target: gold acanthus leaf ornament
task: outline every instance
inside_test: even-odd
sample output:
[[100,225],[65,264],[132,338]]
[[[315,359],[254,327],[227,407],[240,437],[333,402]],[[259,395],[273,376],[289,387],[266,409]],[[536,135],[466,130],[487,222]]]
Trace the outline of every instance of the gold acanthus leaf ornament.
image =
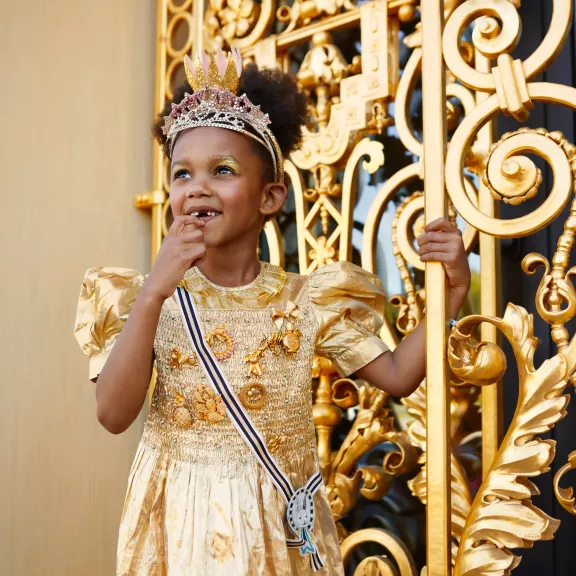
[[[425,380],[413,394],[402,400],[415,419],[408,425],[408,436],[412,444],[422,451],[417,462],[422,465],[419,473],[412,479],[407,482],[409,489],[423,504],[427,506],[427,469],[426,465],[427,449],[426,439],[427,433],[426,413],[427,393],[427,388]],[[451,510],[452,564],[455,563],[458,545],[462,537],[465,523],[470,510],[472,500],[469,489],[468,480],[460,462],[451,447]],[[459,426],[464,412],[455,408],[455,402],[454,395],[452,395],[451,418],[451,428],[453,433]]]
[[383,476],[378,476],[372,471],[363,472],[356,470],[351,478],[349,475],[355,468],[360,457],[374,447],[389,439],[389,435],[394,431],[393,421],[384,405],[387,395],[383,392],[367,385],[357,387],[357,395],[359,402],[359,409],[351,429],[337,452],[332,456],[329,476],[326,482],[329,500],[336,520],[340,520],[354,506],[362,479],[365,474],[369,484],[366,488],[382,492],[374,484],[379,482],[388,485]]
[[[534,335],[532,315],[519,306],[509,303],[503,318],[475,315],[462,319],[453,330],[449,339],[449,362],[469,384],[482,385],[498,379],[502,369],[502,357],[495,347],[480,347],[471,336],[481,323],[487,322],[497,327],[512,345],[518,367],[519,395],[515,415],[493,463],[474,501],[466,522],[459,547],[454,576],[506,575],[519,564],[520,558],[512,553],[510,549],[531,547],[535,541],[552,539],[559,523],[532,504],[531,497],[539,493],[536,487],[528,478],[547,472],[555,452],[555,441],[539,439],[535,435],[547,432],[564,416],[568,398],[563,392],[576,366],[576,339],[536,370],[532,361],[538,340]],[[457,349],[470,351],[467,356],[458,358],[455,353]]]
[[[330,464],[325,474],[328,495],[334,517],[337,521],[344,517],[355,504],[359,491],[366,499],[379,500],[387,493],[393,477],[410,470],[415,463],[417,456],[414,449],[407,440],[404,433],[399,433],[394,430],[394,422],[386,406],[387,394],[367,384],[359,386],[350,379],[341,379],[333,384],[334,395],[338,396],[338,405],[350,408],[355,400],[359,404],[359,409],[351,429],[337,452],[331,456]],[[398,451],[392,453],[392,459],[386,456],[382,466],[367,466],[356,469],[358,461],[365,453],[385,441],[395,443],[398,447]]]

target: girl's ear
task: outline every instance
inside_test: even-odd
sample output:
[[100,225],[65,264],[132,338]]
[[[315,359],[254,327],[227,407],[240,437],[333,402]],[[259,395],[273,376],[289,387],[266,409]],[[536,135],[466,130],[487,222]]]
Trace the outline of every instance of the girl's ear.
[[260,209],[260,213],[265,216],[270,216],[279,212],[283,205],[287,195],[287,186],[283,183],[267,183],[263,189],[262,194],[262,199]]

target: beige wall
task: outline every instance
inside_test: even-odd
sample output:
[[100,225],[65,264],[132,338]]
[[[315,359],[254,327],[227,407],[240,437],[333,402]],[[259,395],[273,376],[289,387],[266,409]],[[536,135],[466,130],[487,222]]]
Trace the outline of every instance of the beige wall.
[[133,195],[151,188],[151,143],[148,128],[153,115],[156,6],[154,0],[2,0],[0,10],[0,179],[1,205],[0,243],[1,257],[0,303],[2,311],[0,335],[0,575],[5,576],[106,576],[113,574],[117,528],[130,465],[140,433],[141,423],[118,438],[108,434],[96,423],[93,385],[87,381],[88,366],[73,337],[75,306],[85,268],[102,264],[146,269],[149,259],[148,216],[133,209]]

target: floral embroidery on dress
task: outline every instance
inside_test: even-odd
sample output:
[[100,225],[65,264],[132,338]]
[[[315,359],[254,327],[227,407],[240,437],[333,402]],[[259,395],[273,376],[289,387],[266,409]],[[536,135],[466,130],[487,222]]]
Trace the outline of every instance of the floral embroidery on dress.
[[201,420],[216,423],[221,422],[226,416],[226,408],[220,395],[216,395],[210,386],[205,384],[201,384],[196,386],[194,393],[194,405],[197,417]]
[[194,353],[193,357],[182,354],[176,347],[171,352],[169,361],[169,365],[171,370],[177,369],[182,370],[186,366],[191,367],[195,367],[199,365]]

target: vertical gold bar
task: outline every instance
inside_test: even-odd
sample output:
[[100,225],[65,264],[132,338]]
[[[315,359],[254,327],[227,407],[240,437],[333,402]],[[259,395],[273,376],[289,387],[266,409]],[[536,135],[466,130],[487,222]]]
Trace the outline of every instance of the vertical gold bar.
[[[156,91],[154,106],[156,116],[163,108],[166,96],[166,61],[167,57],[166,48],[168,12],[167,0],[157,0],[157,37],[155,87]],[[162,232],[163,204],[157,201],[152,205],[151,214],[152,225],[151,240],[151,263],[152,265],[161,247],[162,239]],[[163,174],[164,154],[159,144],[154,140],[153,149],[153,189],[159,191],[163,191]],[[155,364],[152,372],[148,395],[149,406],[152,401],[157,375]]]
[[[500,303],[500,241],[489,234],[479,233],[480,255],[481,299],[481,314],[489,316],[498,316]],[[503,425],[502,418],[502,382],[482,388],[482,474],[485,479],[493,462],[500,445]],[[484,214],[495,218],[499,217],[497,204],[479,177],[479,208]],[[489,122],[479,131],[476,143],[476,152],[486,158],[490,147],[494,140],[493,123]],[[495,326],[485,323],[481,327],[481,341],[497,343],[498,337],[498,332]],[[491,67],[489,60],[477,51],[475,57],[476,69],[482,72],[489,72]],[[477,105],[487,98],[490,94],[478,92],[476,98]]]
[[203,28],[204,12],[204,0],[194,0],[193,9],[193,16],[195,24],[195,39],[193,43],[193,50],[196,54],[204,49],[204,32]]
[[[449,380],[446,357],[447,343],[447,314],[446,277],[442,263],[427,263],[425,272],[427,316],[426,335],[427,421],[427,570],[428,576],[448,576],[451,572],[451,522],[450,446]],[[442,35],[444,24],[444,0],[426,0],[421,3],[421,15],[423,42],[422,76],[423,114],[425,217],[427,223],[447,215],[444,171],[446,140],[446,97],[445,72],[442,51]]]
[[[167,0],[158,0],[157,27],[156,79],[155,116],[161,111],[164,105],[166,94],[166,51],[167,19],[168,15]],[[152,227],[151,250],[151,259],[153,263],[160,249],[162,238],[162,204],[155,203],[152,207]],[[157,142],[154,142],[153,163],[153,186],[155,190],[163,190],[163,165],[164,157],[161,148]]]

